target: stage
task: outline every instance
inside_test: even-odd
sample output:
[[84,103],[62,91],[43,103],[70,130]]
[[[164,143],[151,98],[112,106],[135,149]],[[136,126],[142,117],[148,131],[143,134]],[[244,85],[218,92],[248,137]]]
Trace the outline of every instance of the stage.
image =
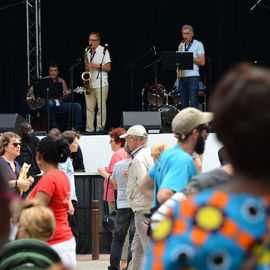
[[[86,171],[92,174],[96,174],[98,167],[106,167],[109,163],[113,152],[109,143],[110,138],[109,135],[96,135],[91,136],[82,136],[79,141],[83,153],[84,163]],[[221,147],[221,143],[217,139],[215,133],[210,133],[207,139],[206,143],[205,152],[203,156],[202,171],[208,171],[219,166],[220,166],[217,154],[218,149]],[[172,145],[172,146],[176,144],[176,139],[172,133],[164,133],[160,134],[150,134],[149,137],[148,143],[150,147],[154,144],[159,141],[163,141],[168,143]]]

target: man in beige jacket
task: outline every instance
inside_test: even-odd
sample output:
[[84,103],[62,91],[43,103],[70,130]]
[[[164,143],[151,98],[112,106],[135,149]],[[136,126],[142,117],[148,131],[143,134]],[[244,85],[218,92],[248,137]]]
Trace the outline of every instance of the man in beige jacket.
[[142,180],[154,163],[152,158],[150,149],[147,143],[148,135],[144,127],[140,125],[136,125],[129,128],[126,134],[119,137],[121,138],[125,138],[129,148],[132,152],[132,161],[129,165],[128,170],[128,177],[127,188],[126,192],[129,203],[134,213],[136,231],[133,240],[131,248],[132,255],[132,259],[128,266],[128,270],[138,270],[142,269],[143,264],[147,245],[151,239],[147,236],[147,231],[149,222],[149,218],[144,215],[149,213],[152,206],[153,201],[149,199],[140,191],[139,186]]

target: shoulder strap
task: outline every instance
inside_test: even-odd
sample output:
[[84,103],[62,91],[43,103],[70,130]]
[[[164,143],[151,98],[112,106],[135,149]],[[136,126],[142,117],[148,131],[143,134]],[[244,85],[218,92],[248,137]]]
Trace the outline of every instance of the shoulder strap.
[[108,176],[106,191],[105,199],[107,202],[108,191],[110,180],[111,175]]

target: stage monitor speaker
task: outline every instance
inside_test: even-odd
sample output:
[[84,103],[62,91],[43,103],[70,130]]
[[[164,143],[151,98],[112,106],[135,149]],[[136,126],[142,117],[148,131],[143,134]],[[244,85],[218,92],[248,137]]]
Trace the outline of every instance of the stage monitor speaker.
[[0,114],[0,132],[4,132],[9,131],[17,133],[19,132],[19,127],[22,122],[26,120],[21,116],[22,115],[15,113],[17,114]]
[[161,113],[157,111],[124,111],[122,117],[122,124],[123,128],[127,129],[132,126],[135,125],[140,125],[144,126],[148,133],[151,134],[160,133],[162,129],[161,118]]

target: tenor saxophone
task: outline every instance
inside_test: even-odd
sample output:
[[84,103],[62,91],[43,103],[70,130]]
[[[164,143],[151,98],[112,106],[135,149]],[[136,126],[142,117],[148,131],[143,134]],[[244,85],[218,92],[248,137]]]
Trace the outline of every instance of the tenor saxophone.
[[[90,71],[85,70],[81,75],[81,77],[83,81],[84,87],[87,95],[90,95],[93,89],[91,78],[91,74]],[[89,63],[88,58],[87,51],[88,53],[88,51],[91,47],[92,46],[88,46],[85,48],[84,57],[85,64]]]
[[[184,74],[184,71],[179,69],[177,65],[177,71],[176,69],[177,77],[178,78],[182,78]],[[181,41],[180,45],[179,43],[178,51],[182,52],[183,50],[183,45],[184,41],[185,40]]]

